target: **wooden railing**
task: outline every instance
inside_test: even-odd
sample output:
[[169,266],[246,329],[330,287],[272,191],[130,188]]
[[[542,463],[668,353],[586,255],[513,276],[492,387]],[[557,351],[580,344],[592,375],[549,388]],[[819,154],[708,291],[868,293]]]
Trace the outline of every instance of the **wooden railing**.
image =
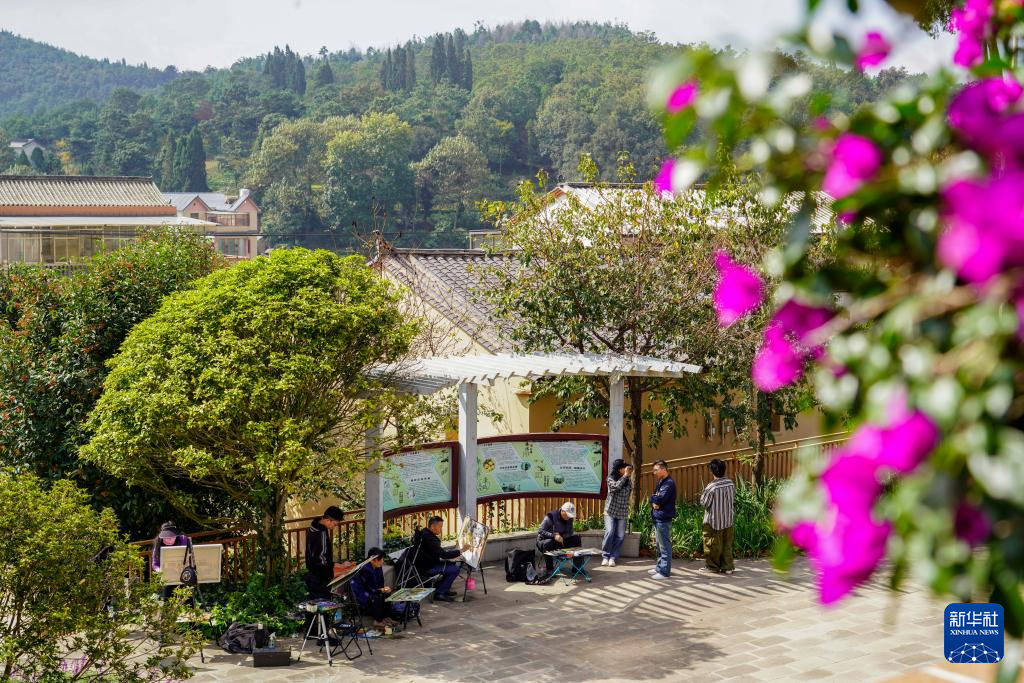
[[[189,534],[194,543],[220,544],[224,545],[222,561],[222,580],[230,582],[243,582],[253,573],[259,571],[257,564],[255,532],[237,529],[200,532]],[[335,560],[352,559],[361,553],[364,534],[364,510],[345,511],[345,518],[332,533]],[[288,572],[301,570],[304,565],[304,553],[306,532],[315,516],[285,520],[285,542]],[[152,541],[138,541],[132,544],[139,547],[148,567],[151,559]]]
[[[749,448],[745,448],[680,458],[666,461],[670,475],[676,483],[677,497],[688,500],[695,500],[712,477],[706,465],[713,459],[720,459],[726,464],[727,476],[733,479],[753,479],[751,460],[756,452]],[[792,475],[800,449],[812,449],[817,456],[824,456],[844,443],[848,437],[848,432],[841,432],[821,436],[775,443],[766,448],[764,474],[767,479],[785,479]],[[640,475],[640,490],[646,495],[653,491],[654,480],[649,464]]]
[[[546,513],[559,507],[567,500],[573,502],[577,510],[577,519],[586,520],[603,516],[604,499],[547,496],[512,499],[478,504],[477,519],[499,533],[533,528],[540,524]],[[677,495],[682,499],[695,500],[711,478],[706,464],[717,457],[726,463],[728,477],[749,479],[752,475],[749,459],[753,454],[752,449],[735,449],[667,461],[669,472],[677,486]],[[255,533],[236,530],[199,532],[190,535],[194,542],[224,544],[223,580],[244,582],[250,574],[257,571]],[[793,472],[799,450],[810,447],[821,458],[846,441],[848,433],[843,432],[818,437],[775,443],[766,450],[765,473],[766,478],[785,479]],[[364,510],[345,511],[345,519],[332,533],[335,559],[342,560],[361,557],[364,534]],[[439,515],[443,520],[442,537],[454,537],[459,529],[456,509],[441,509],[404,515],[385,522],[385,536],[410,537],[415,527],[423,528],[431,515]],[[289,571],[302,571],[306,532],[313,517],[303,517],[285,521],[285,540]],[[653,477],[648,467],[640,476],[641,497],[648,496],[653,489]],[[148,562],[151,552],[150,541],[136,542]]]

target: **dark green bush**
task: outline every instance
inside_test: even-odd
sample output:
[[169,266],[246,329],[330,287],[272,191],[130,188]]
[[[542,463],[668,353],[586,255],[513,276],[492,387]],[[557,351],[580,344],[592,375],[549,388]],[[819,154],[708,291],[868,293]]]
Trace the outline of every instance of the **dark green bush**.
[[218,638],[232,622],[247,623],[262,623],[269,632],[275,632],[280,636],[287,636],[298,631],[302,623],[288,616],[296,611],[296,605],[305,599],[307,594],[302,573],[293,573],[288,577],[284,586],[274,583],[265,587],[263,574],[256,573],[249,578],[248,583],[227,583],[201,589],[211,614],[211,625],[203,627],[204,635],[209,638]]
[[[734,554],[738,557],[759,557],[769,554],[775,546],[776,536],[773,515],[774,502],[781,484],[779,480],[767,480],[761,488],[756,488],[744,480],[739,480],[737,484],[735,505],[734,540]],[[704,510],[697,502],[682,502],[677,505],[677,515],[673,523],[671,535],[674,556],[696,558],[703,557],[702,530]],[[650,507],[644,505],[641,509],[635,510],[631,516],[631,529],[639,533],[641,548],[656,548]]]

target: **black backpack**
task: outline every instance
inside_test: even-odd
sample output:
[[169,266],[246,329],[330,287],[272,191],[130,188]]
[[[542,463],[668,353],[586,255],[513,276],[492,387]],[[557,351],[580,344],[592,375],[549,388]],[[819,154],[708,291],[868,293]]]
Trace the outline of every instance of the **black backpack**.
[[507,582],[522,582],[533,583],[537,579],[536,562],[536,554],[534,550],[522,550],[514,549],[508,552],[505,565]]
[[257,624],[241,624],[237,622],[233,622],[219,640],[220,646],[226,651],[232,653],[251,653],[254,648],[265,647],[270,641],[265,629],[259,629]]

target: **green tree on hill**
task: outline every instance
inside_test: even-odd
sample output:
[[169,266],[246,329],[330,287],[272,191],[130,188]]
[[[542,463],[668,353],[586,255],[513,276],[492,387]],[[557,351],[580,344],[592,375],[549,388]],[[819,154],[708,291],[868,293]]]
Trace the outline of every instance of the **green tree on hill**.
[[[366,372],[372,367],[397,361],[407,351],[418,327],[399,310],[399,292],[364,264],[362,257],[342,258],[329,252],[288,249],[218,271],[186,291],[167,298],[157,312],[133,330],[111,362],[103,393],[89,419],[92,441],[81,450],[84,457],[120,477],[169,497],[189,518],[255,530],[258,540],[260,565],[269,582],[284,578],[284,508],[288,499],[315,497],[328,482],[349,479],[365,467],[365,430],[386,420],[390,410],[402,402]],[[230,497],[231,505],[212,511],[167,483],[168,478],[183,475],[203,490]]]

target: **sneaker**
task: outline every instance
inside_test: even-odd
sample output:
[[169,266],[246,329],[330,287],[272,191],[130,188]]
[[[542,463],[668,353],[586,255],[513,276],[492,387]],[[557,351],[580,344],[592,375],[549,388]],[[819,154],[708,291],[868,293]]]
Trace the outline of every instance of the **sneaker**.
[[615,567],[616,565],[616,563],[615,559],[609,559],[608,562],[608,566],[611,567]]
[[724,573],[727,575],[731,575],[735,574],[736,569],[731,569],[733,570],[726,570]]
[[650,578],[654,579],[655,580],[665,580],[669,579],[669,576],[664,575],[659,572],[656,572],[652,574]]
[[697,570],[699,574],[711,576],[719,574],[716,570],[713,570],[707,567],[702,567]]
[[651,575],[658,574],[659,572],[660,571],[656,568],[651,568],[653,569],[648,570],[648,574]]
[[601,566],[609,566],[610,560],[607,558],[603,558],[601,562]]

